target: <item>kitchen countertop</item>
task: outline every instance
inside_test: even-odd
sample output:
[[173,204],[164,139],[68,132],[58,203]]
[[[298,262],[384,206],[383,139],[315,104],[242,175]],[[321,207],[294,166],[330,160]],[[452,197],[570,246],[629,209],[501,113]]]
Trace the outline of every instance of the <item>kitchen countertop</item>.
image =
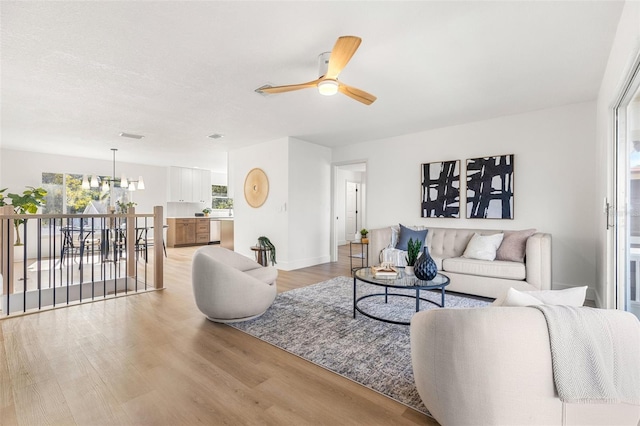
[[214,217],[208,216],[210,217],[201,216],[203,217],[189,216],[173,216],[171,217],[167,217],[167,219],[198,219],[219,220],[232,220],[235,218],[233,217],[228,217],[224,216],[220,217]]

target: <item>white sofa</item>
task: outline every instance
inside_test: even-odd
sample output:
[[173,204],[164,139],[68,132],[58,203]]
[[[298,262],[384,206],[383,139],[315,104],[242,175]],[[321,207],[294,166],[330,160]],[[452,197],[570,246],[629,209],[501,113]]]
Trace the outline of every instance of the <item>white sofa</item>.
[[197,250],[193,256],[192,271],[192,282],[194,295],[197,307],[206,315],[207,319],[216,322],[234,322],[248,320],[261,315],[271,306],[277,294],[276,280],[278,273],[277,269],[270,266],[264,267],[256,262],[242,255],[221,247],[213,246],[206,246]]
[[[543,315],[538,309],[527,307],[492,307],[477,309],[437,309],[420,312],[414,315],[411,322],[411,354],[416,387],[425,405],[438,422],[444,425],[637,425],[640,419],[640,406],[625,404],[582,404],[562,402],[555,393],[548,328]],[[630,329],[639,329],[638,322],[630,313],[628,323]],[[629,335],[628,339],[640,339],[640,331]]]
[[[474,233],[489,235],[504,231],[497,230],[441,228],[429,227],[426,239],[426,245],[439,270],[451,279],[446,290],[492,298],[497,298],[511,288],[524,291],[545,290],[551,289],[551,235],[546,233],[536,233],[529,237],[526,243],[526,255],[525,262],[476,260],[461,257]],[[373,263],[379,263],[382,250],[391,246],[392,238],[392,227],[369,230],[369,252]]]

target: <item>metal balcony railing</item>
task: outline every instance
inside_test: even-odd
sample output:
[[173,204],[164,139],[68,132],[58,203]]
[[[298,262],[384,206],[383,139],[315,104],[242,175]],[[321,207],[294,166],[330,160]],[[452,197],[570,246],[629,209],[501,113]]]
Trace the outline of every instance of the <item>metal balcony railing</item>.
[[[136,214],[134,208],[125,214],[25,215],[16,215],[10,206],[0,207],[0,311],[2,315],[22,313],[118,296],[131,293],[163,288],[164,241],[163,232],[163,207],[155,207],[153,214]],[[26,220],[17,228],[24,245],[15,245],[16,235],[15,220]]]

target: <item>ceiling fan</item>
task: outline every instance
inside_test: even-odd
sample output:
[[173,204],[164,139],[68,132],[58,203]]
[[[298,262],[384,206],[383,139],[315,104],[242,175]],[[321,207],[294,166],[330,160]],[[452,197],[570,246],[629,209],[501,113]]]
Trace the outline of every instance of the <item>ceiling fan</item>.
[[361,42],[361,38],[354,36],[341,36],[337,40],[331,52],[326,52],[320,55],[320,76],[318,79],[304,83],[291,85],[275,86],[265,85],[255,90],[260,93],[276,94],[308,88],[317,87],[319,92],[324,95],[330,96],[339,92],[366,105],[372,104],[377,98],[366,92],[338,81],[338,76],[348,63],[358,48]]

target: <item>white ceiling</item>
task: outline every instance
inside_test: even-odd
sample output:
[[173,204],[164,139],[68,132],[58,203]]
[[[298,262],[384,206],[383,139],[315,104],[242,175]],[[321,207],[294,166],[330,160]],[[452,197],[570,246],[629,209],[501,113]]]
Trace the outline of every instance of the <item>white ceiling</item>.
[[[227,149],[290,136],[331,147],[582,101],[595,100],[623,4],[611,1],[425,2],[324,2],[165,1],[1,2],[1,147],[111,160],[110,148],[119,147],[118,160],[148,164],[194,166],[225,170]],[[325,97],[310,89],[265,97],[254,92],[259,86],[301,83],[317,78],[317,55],[330,49],[339,35],[359,35],[364,41],[339,79],[379,97],[370,107],[341,95]],[[118,137],[122,131],[147,136],[140,141]],[[214,132],[226,135],[218,141],[206,137]]]

